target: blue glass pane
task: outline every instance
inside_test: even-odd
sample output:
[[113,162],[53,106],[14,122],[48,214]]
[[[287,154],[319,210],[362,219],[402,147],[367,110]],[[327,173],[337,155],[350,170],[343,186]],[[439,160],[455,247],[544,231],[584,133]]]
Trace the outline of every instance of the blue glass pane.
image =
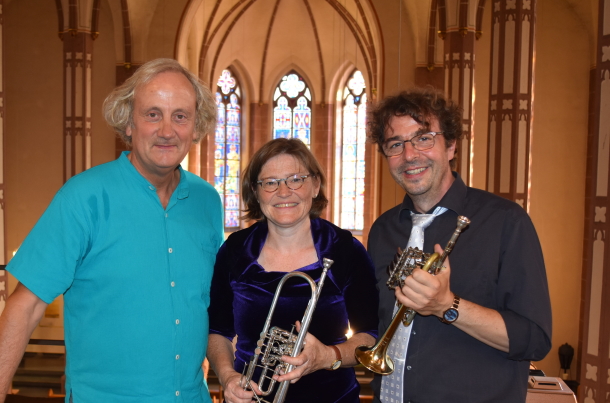
[[239,189],[238,182],[237,178],[232,176],[227,176],[225,179],[225,194],[232,193],[237,193]]
[[224,194],[224,178],[221,176],[215,176],[215,181],[214,185],[215,189],[219,192],[220,195]]
[[227,194],[225,198],[225,203],[228,210],[237,210],[239,207],[239,196],[236,194]]
[[[226,168],[227,170],[225,174],[226,176],[231,177],[238,178],[239,176],[239,160],[227,160]],[[237,191],[237,187],[233,190]]]
[[239,150],[239,144],[233,143],[231,143],[226,145],[226,159],[229,160],[239,160],[240,151]]
[[291,138],[291,130],[289,129],[275,129],[273,134],[273,138]]
[[224,178],[225,174],[225,165],[223,160],[215,160],[215,167],[214,171],[215,173],[215,177]]
[[239,143],[240,141],[240,127],[238,126],[228,126],[226,130],[226,137],[227,135],[226,141],[229,143]]
[[308,146],[310,143],[310,130],[302,128],[300,129],[295,129],[296,131],[293,136],[293,138],[295,138],[299,139]]
[[224,126],[225,124],[225,108],[224,104],[220,103],[217,109],[217,125]]
[[232,210],[226,209],[225,212],[225,227],[228,228],[232,228],[239,227],[239,211]]

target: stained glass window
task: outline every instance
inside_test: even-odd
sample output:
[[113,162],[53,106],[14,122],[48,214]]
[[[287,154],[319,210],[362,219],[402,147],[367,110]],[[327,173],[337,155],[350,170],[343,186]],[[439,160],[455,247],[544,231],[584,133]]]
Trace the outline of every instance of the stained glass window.
[[296,72],[292,71],[283,77],[276,88],[274,95],[274,113],[273,138],[299,138],[309,147],[311,139],[311,94],[307,84]]
[[339,182],[337,195],[340,201],[340,226],[345,229],[362,230],[364,225],[365,158],[365,148],[366,136],[365,132],[366,120],[366,108],[367,96],[365,91],[365,82],[361,71],[355,71],[348,81],[343,90],[342,124],[337,136],[337,157],[340,162],[339,166],[340,171],[337,176]]
[[214,172],[214,185],[224,202],[225,229],[234,229],[239,227],[240,190],[239,186],[240,170],[241,122],[241,92],[238,82],[228,69],[223,71],[217,83],[216,100],[218,117],[215,135]]

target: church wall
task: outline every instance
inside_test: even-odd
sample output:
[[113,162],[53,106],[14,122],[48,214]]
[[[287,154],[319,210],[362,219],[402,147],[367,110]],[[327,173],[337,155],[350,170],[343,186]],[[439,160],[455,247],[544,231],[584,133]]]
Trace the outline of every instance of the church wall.
[[[53,196],[63,183],[63,70],[62,61],[63,45],[57,34],[58,28],[55,7],[54,3],[34,0],[11,1],[4,9],[5,132],[4,158],[5,162],[6,240],[7,262],[50,202]],[[15,282],[10,282],[10,289],[14,288]]]
[[[139,25],[139,31],[142,36],[134,38],[134,62],[141,63],[158,58],[174,58],[175,42],[179,23],[188,0],[158,0],[149,25],[142,26],[141,22],[131,14],[130,19],[132,27]],[[144,10],[149,7],[131,7],[130,10]],[[141,47],[141,53],[138,51],[139,43]]]
[[102,105],[105,98],[115,86],[116,82],[115,65],[116,67],[115,53],[114,49],[115,45],[113,32],[114,30],[112,18],[107,1],[102,1],[99,20],[99,30],[100,34],[93,43],[92,90],[92,167],[115,159],[115,134],[107,125],[103,117],[102,109]]
[[[559,370],[558,347],[566,342],[576,348],[578,344],[583,237],[584,225],[584,203],[590,59],[589,30],[564,1],[542,0],[537,3],[536,52],[532,137],[531,185],[530,214],[539,234],[546,263],[553,313],[553,349],[539,365],[549,376],[556,376]],[[573,361],[573,376],[576,369]]]

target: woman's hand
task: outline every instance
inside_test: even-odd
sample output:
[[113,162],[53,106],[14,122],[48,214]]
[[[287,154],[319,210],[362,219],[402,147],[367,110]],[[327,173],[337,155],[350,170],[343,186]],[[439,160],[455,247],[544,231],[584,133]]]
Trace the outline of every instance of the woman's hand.
[[250,390],[245,390],[240,384],[242,374],[234,371],[224,379],[222,384],[224,391],[224,398],[227,403],[249,403],[254,400],[253,393],[260,395],[261,393],[256,382],[252,381],[250,383]]
[[[307,332],[304,342],[304,347],[301,353],[297,357],[283,356],[281,360],[296,367],[291,372],[279,376],[275,375],[274,379],[280,382],[288,380],[292,383],[296,382],[302,377],[310,373],[323,368],[329,368],[335,357],[334,350],[320,342],[316,337]],[[301,324],[297,320],[296,325],[297,331],[300,332]]]

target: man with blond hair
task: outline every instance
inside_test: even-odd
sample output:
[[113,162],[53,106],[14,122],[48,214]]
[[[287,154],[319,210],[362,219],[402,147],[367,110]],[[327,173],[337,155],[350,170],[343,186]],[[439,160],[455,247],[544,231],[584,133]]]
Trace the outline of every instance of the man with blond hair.
[[104,104],[105,119],[131,148],[115,161],[92,168],[70,179],[60,190],[7,267],[19,282],[0,319],[0,402],[4,401],[6,391],[31,334],[49,304],[60,294],[64,295],[66,362],[66,402],[160,402],[209,402],[210,398],[201,368],[207,348],[209,289],[216,252],[223,239],[222,210],[219,195],[210,184],[179,167],[191,146],[215,128],[215,103],[211,93],[194,75],[173,59],[157,59],[143,65],[128,80],[109,95]]

